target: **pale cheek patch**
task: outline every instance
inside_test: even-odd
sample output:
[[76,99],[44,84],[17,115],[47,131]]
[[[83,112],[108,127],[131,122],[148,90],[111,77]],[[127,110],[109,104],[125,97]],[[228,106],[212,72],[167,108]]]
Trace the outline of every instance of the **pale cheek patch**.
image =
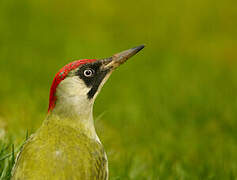
[[54,110],[55,113],[64,115],[65,116],[69,116],[77,114],[82,114],[88,112],[90,109],[91,104],[87,97],[87,94],[90,89],[90,88],[86,86],[84,82],[76,76],[72,77],[69,77],[65,79],[65,80],[61,82],[57,89],[57,102],[55,107]]

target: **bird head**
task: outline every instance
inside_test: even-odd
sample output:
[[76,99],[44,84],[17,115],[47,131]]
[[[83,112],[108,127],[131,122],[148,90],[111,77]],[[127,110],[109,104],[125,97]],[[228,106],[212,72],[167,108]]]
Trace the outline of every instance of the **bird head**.
[[50,91],[49,105],[48,109],[48,113],[54,113],[58,115],[70,116],[87,114],[91,113],[94,101],[97,95],[106,81],[114,70],[128,59],[145,47],[143,45],[136,47],[116,54],[111,57],[103,59],[84,59],[75,61],[70,63],[65,66],[55,75]]

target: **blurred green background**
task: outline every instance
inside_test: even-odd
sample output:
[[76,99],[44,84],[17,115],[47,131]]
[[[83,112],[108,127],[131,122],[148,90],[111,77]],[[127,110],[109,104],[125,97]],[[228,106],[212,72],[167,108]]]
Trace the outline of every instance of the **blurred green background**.
[[43,0],[0,0],[0,139],[12,139],[15,144],[22,142],[27,129],[32,133],[40,126],[45,117],[47,111],[49,90],[54,74],[63,66],[73,60],[85,58],[99,58],[108,57],[115,53],[142,44],[146,44],[146,48],[121,67],[114,73],[101,92],[96,101],[94,111],[95,123],[98,134],[106,149],[109,159],[110,179],[237,179],[237,70],[237,0],[189,0],[129,0],[112,1],[108,0],[81,1]]

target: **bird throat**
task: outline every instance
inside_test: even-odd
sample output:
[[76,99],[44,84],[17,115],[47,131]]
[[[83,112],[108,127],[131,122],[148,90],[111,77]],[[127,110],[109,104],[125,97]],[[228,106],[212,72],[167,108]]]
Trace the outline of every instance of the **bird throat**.
[[82,116],[78,116],[70,117],[60,116],[56,114],[53,113],[48,115],[42,126],[42,128],[46,126],[49,127],[54,127],[67,128],[69,127],[73,129],[71,130],[74,130],[78,131],[78,134],[83,134],[87,136],[87,137],[98,141],[99,143],[100,141],[95,130],[93,116],[92,114],[87,116],[86,115]]

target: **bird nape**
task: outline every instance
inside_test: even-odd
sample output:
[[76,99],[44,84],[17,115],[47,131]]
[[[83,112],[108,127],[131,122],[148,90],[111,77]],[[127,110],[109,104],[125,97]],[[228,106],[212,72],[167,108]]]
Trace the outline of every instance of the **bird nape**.
[[95,131],[92,111],[94,102],[97,95],[106,81],[114,70],[128,59],[145,47],[142,45],[114,55],[111,57],[103,59],[88,59],[78,60],[68,64],[61,69],[55,76],[50,91],[49,104],[47,117],[40,128],[27,140],[17,158],[12,174],[12,180],[23,180],[30,179],[38,180],[49,179],[47,180],[58,179],[64,180],[73,179],[89,179],[104,180],[108,179],[108,164],[106,154],[102,145]]

